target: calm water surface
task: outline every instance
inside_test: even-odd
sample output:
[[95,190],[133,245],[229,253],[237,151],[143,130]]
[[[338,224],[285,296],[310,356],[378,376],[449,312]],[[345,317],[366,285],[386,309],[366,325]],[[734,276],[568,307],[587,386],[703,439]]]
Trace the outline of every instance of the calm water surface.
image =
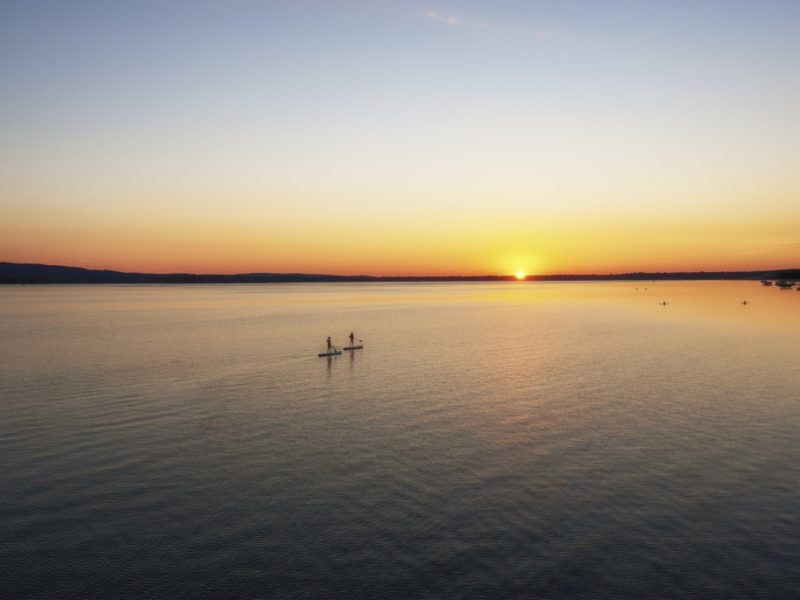
[[[0,596],[12,598],[622,598],[793,598],[800,589],[800,292],[763,288],[756,282],[637,283],[325,284],[184,286],[36,286],[0,288]],[[328,334],[341,346],[352,329],[366,348],[331,359],[317,357]]]

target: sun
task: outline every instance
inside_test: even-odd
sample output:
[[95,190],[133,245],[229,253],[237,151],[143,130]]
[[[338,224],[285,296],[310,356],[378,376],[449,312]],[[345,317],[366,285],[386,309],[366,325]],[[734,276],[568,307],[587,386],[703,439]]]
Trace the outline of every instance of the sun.
[[526,273],[522,271],[517,271],[515,274],[515,278],[518,280],[522,280],[526,279]]

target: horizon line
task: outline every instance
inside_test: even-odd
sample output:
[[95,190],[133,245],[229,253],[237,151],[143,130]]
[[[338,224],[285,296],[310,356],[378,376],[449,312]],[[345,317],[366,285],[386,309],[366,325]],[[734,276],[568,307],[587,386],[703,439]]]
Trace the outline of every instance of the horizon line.
[[438,274],[416,274],[394,275],[320,273],[306,272],[271,272],[267,271],[228,273],[178,272],[157,273],[142,271],[124,271],[42,263],[18,263],[0,260],[0,282],[11,283],[21,278],[33,283],[37,280],[52,280],[72,275],[72,279],[82,274],[90,276],[98,282],[104,282],[103,276],[128,279],[145,278],[155,281],[174,279],[202,279],[222,282],[242,278],[250,280],[261,278],[280,281],[404,281],[451,281],[455,280],[472,281],[542,281],[566,279],[623,279],[680,278],[701,279],[705,278],[724,279],[726,275],[735,278],[780,278],[782,273],[800,278],[800,268],[796,267],[751,270],[637,271],[597,273],[532,273]]

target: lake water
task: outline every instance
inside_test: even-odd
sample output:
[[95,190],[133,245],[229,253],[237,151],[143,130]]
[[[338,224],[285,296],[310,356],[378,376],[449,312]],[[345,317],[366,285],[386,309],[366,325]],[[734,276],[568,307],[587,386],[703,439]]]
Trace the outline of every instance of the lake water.
[[[745,282],[506,283],[217,285],[213,286],[25,286],[0,288],[0,593],[7,598],[791,598],[800,592],[800,294]],[[328,334],[341,346],[352,329],[366,348],[331,359],[317,357]]]

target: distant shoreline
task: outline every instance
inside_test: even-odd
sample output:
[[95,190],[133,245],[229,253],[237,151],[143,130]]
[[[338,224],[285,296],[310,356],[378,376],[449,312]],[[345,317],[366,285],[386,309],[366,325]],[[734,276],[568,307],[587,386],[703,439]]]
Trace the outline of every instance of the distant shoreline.
[[[517,280],[513,275],[460,276],[390,276],[313,274],[297,273],[194,274],[185,273],[159,274],[98,270],[52,265],[0,262],[0,284],[12,285],[29,284],[151,284],[268,283],[403,282],[496,282]],[[526,277],[527,281],[643,281],[796,279],[800,279],[800,268],[763,271],[640,272],[613,274],[573,274],[533,275]]]

